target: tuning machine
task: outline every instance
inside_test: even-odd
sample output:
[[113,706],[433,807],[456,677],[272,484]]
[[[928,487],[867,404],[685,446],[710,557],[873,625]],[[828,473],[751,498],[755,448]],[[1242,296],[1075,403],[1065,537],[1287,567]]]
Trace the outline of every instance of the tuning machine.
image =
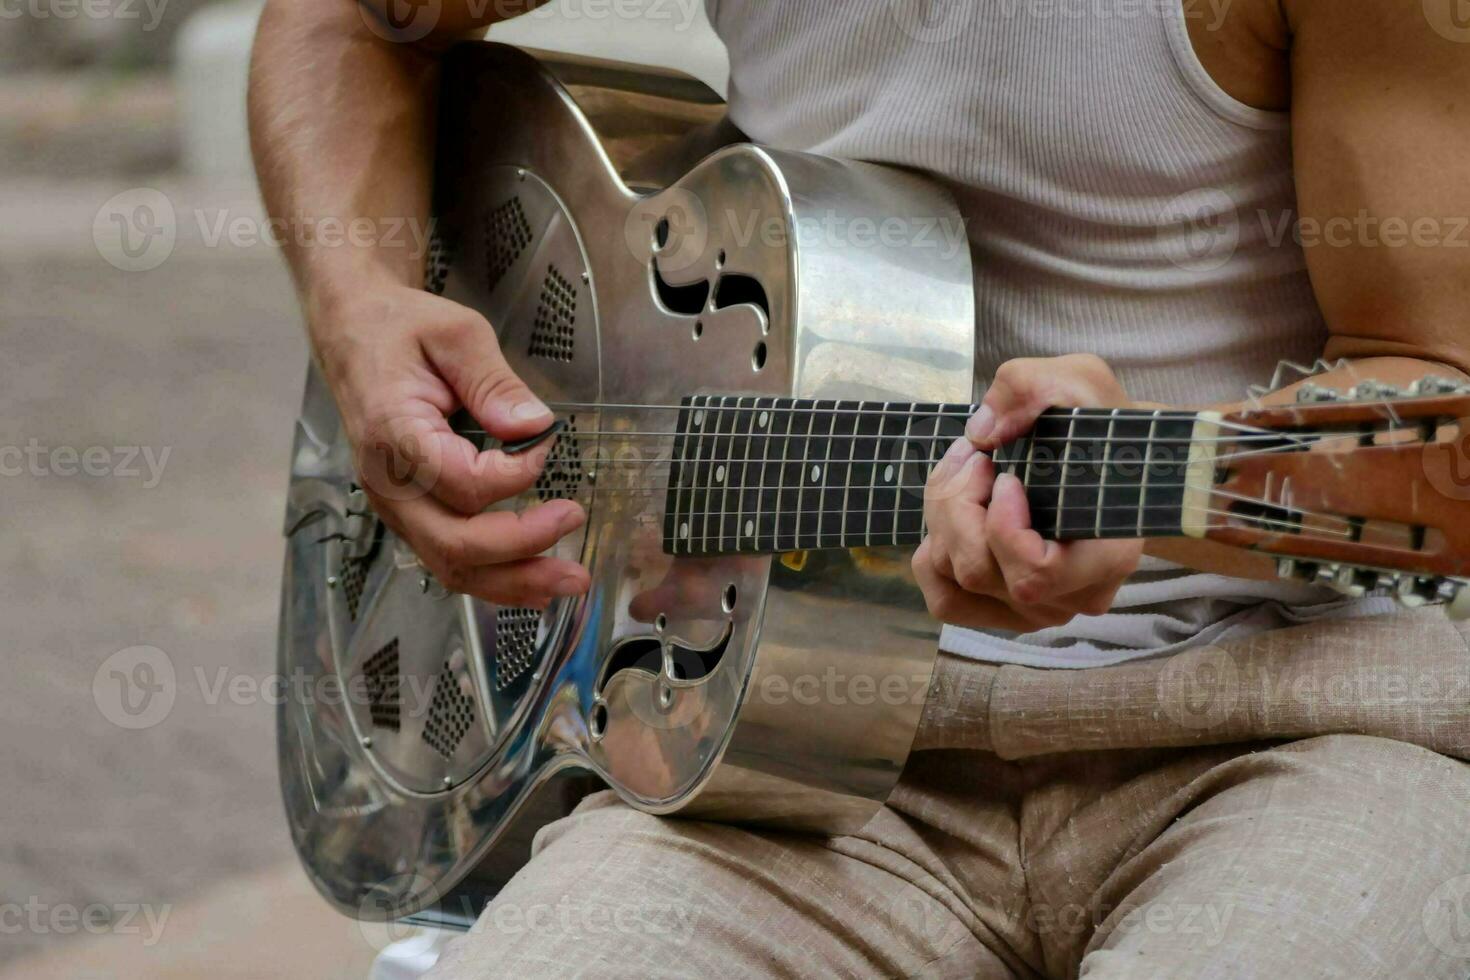
[[1361,597],[1374,592],[1386,593],[1408,608],[1416,608],[1435,603],[1444,603],[1449,616],[1454,619],[1470,619],[1470,581],[1372,569],[1334,563],[1321,563],[1286,558],[1277,560],[1278,577],[1329,587],[1351,597]]

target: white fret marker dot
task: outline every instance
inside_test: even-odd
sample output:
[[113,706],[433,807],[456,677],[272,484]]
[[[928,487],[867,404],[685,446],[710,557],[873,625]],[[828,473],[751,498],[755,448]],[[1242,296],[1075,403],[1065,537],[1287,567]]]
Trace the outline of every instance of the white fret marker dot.
[[890,464],[884,469],[883,478],[885,482],[892,482],[894,478],[894,467]]
[[686,540],[689,536],[690,529],[688,522],[680,523],[679,532],[679,537]]
[[810,477],[811,481],[815,482],[820,479],[821,471],[819,466],[812,466]]
[[769,421],[769,412],[762,411],[758,419],[758,425],[763,428],[767,426]]
[[722,465],[717,467],[715,477],[717,482],[723,482],[725,478],[725,466]]
[[746,520],[744,527],[744,532],[747,537],[752,536],[754,532],[754,525],[752,520]]
[[695,426],[702,426],[704,418],[704,410],[695,411],[693,418],[693,422]]

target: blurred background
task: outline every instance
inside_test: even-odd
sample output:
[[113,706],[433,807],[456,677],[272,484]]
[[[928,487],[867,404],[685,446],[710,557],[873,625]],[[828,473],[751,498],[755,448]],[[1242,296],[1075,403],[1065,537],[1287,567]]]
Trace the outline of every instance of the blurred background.
[[[286,463],[307,353],[292,288],[278,248],[269,243],[249,166],[244,107],[249,46],[261,3],[246,0],[0,0],[0,554],[0,611],[9,676],[0,685],[0,977],[368,977],[378,950],[405,932],[360,924],[327,909],[298,869],[281,815],[275,772],[273,671]],[[698,0],[560,0],[495,32],[500,40],[683,68],[723,91],[727,65]]]

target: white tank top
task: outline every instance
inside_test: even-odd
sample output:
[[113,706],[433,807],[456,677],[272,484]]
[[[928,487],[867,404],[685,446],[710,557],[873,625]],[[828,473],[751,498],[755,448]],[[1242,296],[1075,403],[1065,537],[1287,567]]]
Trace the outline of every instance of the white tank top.
[[[1251,384],[1267,384],[1280,361],[1313,362],[1327,335],[1299,246],[1288,232],[1296,212],[1288,114],[1260,111],[1236,101],[1214,83],[1193,52],[1181,0],[781,0],[705,0],[711,22],[729,50],[731,119],[756,143],[920,169],[949,185],[966,219],[976,278],[977,398],[997,366],[1008,359],[1093,351],[1109,362],[1133,398],[1185,406],[1242,399]],[[1347,601],[1326,590],[1194,573],[1147,558],[1110,613],[1021,637],[945,628],[943,647],[978,659],[1057,667],[1087,667],[1165,653],[1321,616],[1392,608],[1386,599]]]

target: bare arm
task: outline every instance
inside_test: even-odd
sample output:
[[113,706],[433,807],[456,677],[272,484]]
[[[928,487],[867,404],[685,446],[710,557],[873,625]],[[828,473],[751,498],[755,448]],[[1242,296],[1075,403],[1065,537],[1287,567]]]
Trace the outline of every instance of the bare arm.
[[[528,488],[544,461],[546,449],[513,459],[494,451],[481,453],[450,430],[446,418],[462,405],[493,435],[509,440],[535,434],[551,423],[550,413],[506,366],[489,323],[473,311],[421,290],[429,206],[437,53],[457,38],[498,20],[504,5],[457,1],[406,6],[396,0],[271,0],[263,15],[253,54],[249,104],[253,152],[270,217],[301,228],[329,219],[360,231],[336,247],[305,244],[294,236],[286,251],[305,309],[312,346],[341,411],[363,484],[379,516],[410,543],[429,569],[450,588],[517,605],[542,605],[549,597],[585,591],[587,573],[573,562],[534,557],[586,520],[581,508],[569,501],[547,502],[520,515],[481,512],[487,505]],[[418,461],[415,492],[405,493],[375,476],[411,458]],[[395,29],[386,18],[391,11],[407,16]],[[417,234],[392,234],[406,225]]]
[[[1367,378],[1402,387],[1428,374],[1465,377],[1470,368],[1470,43],[1448,19],[1437,28],[1421,0],[1265,0],[1240,7],[1239,37],[1204,39],[1239,60],[1252,39],[1263,47],[1241,67],[1210,46],[1200,53],[1207,64],[1224,69],[1235,96],[1270,109],[1291,102],[1302,239],[1312,283],[1331,335],[1322,356],[1348,363],[1313,382],[1346,389]],[[1024,494],[1014,480],[996,476],[981,452],[1028,429],[1040,411],[1053,404],[1122,405],[1128,399],[1107,368],[1093,357],[1009,362],[986,395],[995,420],[973,446],[957,446],[949,465],[936,469],[925,505],[930,536],[915,558],[915,570],[934,615],[953,624],[1027,631],[1105,609],[1138,560],[1138,542],[1045,542],[1031,530]],[[1202,569],[1252,577],[1271,577],[1273,561],[1193,540],[1149,541],[1148,552]],[[1272,50],[1290,59],[1289,92],[1276,90],[1287,74],[1260,70]],[[1292,400],[1295,391],[1288,388],[1270,400]]]

